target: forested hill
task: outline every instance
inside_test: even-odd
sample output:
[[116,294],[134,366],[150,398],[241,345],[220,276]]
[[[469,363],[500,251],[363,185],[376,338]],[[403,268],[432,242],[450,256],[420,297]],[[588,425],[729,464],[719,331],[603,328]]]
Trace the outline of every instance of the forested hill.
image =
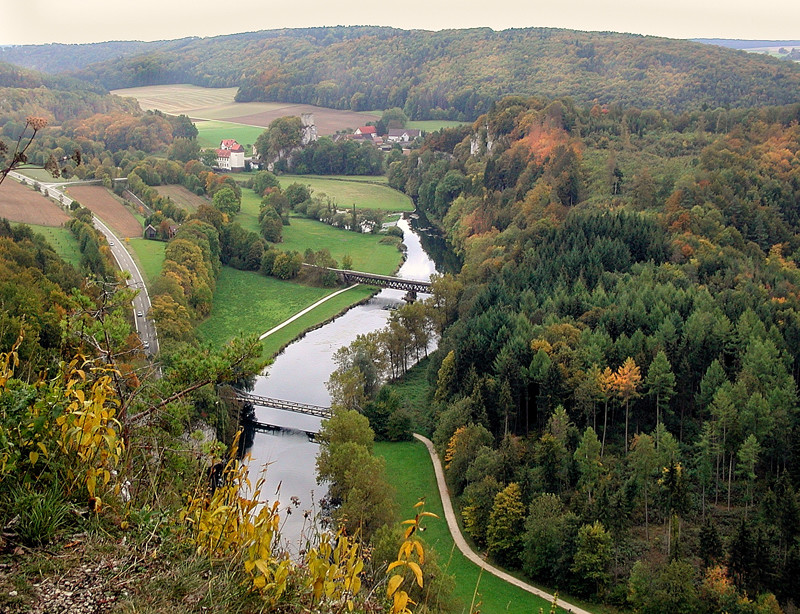
[[85,82],[66,75],[51,75],[23,68],[0,61],[0,87],[21,88],[36,88],[45,87],[52,90],[75,91],[90,91],[96,93],[109,93],[100,86],[88,84]]
[[[568,102],[508,97],[471,126],[429,134],[422,148],[390,164],[389,184],[407,192],[463,258],[462,272],[435,291],[449,323],[429,364],[428,379],[435,392],[430,408],[432,439],[449,461],[445,472],[462,511],[466,532],[497,561],[522,569],[536,581],[599,598],[638,612],[757,613],[781,612],[770,591],[783,603],[800,603],[800,407],[797,385],[800,373],[800,104],[770,109],[693,112],[682,118],[654,111],[572,107]],[[579,533],[598,537],[589,581]],[[521,510],[503,533],[485,519],[508,518],[510,509]]]
[[402,107],[413,119],[444,118],[472,120],[489,109],[492,101],[511,93],[552,97],[568,96],[582,104],[595,102],[681,111],[706,107],[744,107],[793,103],[800,88],[800,66],[757,55],[692,42],[627,34],[587,32],[542,28],[513,29],[497,32],[487,28],[433,32],[376,27],[335,27],[265,31],[208,38],[153,43],[146,53],[104,61],[86,67],[76,74],[112,88],[183,82],[206,86],[240,86],[237,100],[295,102],[358,110]]
[[131,55],[145,53],[165,46],[165,41],[148,42],[134,41],[112,41],[108,42],[83,44],[69,44],[55,43],[39,45],[20,45],[0,47],[0,60],[21,66],[49,73],[54,73],[79,70],[92,63],[108,61]]

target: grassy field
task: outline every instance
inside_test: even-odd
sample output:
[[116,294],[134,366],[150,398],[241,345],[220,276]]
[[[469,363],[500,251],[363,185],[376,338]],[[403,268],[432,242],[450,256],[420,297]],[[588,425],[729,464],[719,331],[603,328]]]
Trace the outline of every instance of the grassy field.
[[406,128],[422,130],[424,132],[430,132],[442,129],[443,128],[455,127],[469,122],[462,122],[447,120],[420,120],[418,121],[410,121],[406,123]]
[[194,212],[203,204],[211,204],[210,199],[195,194],[181,185],[162,185],[155,188],[160,195],[169,197],[174,203],[190,212]]
[[235,216],[235,221],[239,223],[244,229],[258,233],[260,235],[260,229],[258,221],[258,217],[260,212],[261,198],[253,190],[246,188],[242,188],[242,192],[241,211]]
[[133,254],[137,262],[137,264],[147,283],[150,284],[157,278],[161,271],[164,260],[164,255],[167,243],[160,241],[149,240],[141,238],[126,239],[126,245]]
[[316,251],[327,248],[340,265],[344,255],[349,254],[352,259],[355,270],[388,275],[394,273],[401,261],[401,254],[395,245],[380,243],[380,235],[356,233],[336,228],[314,220],[303,218],[291,218],[291,225],[283,227],[283,242],[276,246],[282,251],[296,250],[302,253],[309,247]]
[[195,123],[198,130],[198,135],[197,139],[198,143],[201,147],[218,147],[221,140],[231,138],[236,140],[245,147],[246,154],[249,155],[249,150],[248,145],[254,144],[259,135],[264,132],[265,128],[256,126],[250,126],[218,120],[208,121],[199,121]]
[[230,339],[241,333],[260,335],[333,291],[332,289],[309,287],[260,275],[254,272],[241,271],[228,267],[223,267],[217,282],[211,315],[197,327],[200,338],[217,346],[221,346]]
[[396,490],[398,504],[403,518],[413,517],[412,507],[420,498],[425,497],[425,510],[439,515],[439,519],[427,519],[424,543],[436,552],[439,565],[455,578],[455,597],[460,601],[456,612],[467,614],[477,585],[478,595],[475,602],[480,601],[480,611],[490,613],[506,612],[516,614],[531,614],[543,608],[545,612],[549,611],[549,603],[490,574],[484,573],[457,550],[447,527],[430,457],[424,445],[420,441],[396,443],[375,443],[375,452],[386,459],[387,471]]
[[369,287],[359,286],[330,299],[310,312],[302,316],[290,324],[261,341],[263,348],[263,356],[270,357],[276,355],[280,349],[309,329],[334,317],[353,305],[369,297],[373,292]]
[[50,172],[40,168],[31,168],[21,167],[16,169],[17,172],[25,176],[44,183],[60,183],[68,181],[62,178],[54,178]]
[[48,242],[62,259],[71,264],[77,268],[80,266],[81,256],[77,240],[69,229],[61,227],[54,227],[29,224],[34,232],[45,236]]
[[385,175],[280,175],[279,179],[289,178],[291,183],[296,181],[300,183],[302,179],[313,178],[324,180],[331,180],[370,183],[384,185],[388,185],[388,177]]
[[[347,253],[352,257],[354,269],[383,274],[392,274],[400,263],[400,253],[394,245],[380,243],[380,237],[374,235],[355,233],[333,227],[311,219],[292,217],[290,225],[283,228],[283,242],[277,245],[278,249],[285,251],[296,250],[302,253],[309,247],[317,251],[326,247],[339,263]],[[259,233],[258,217],[261,199],[251,190],[244,188],[242,192],[242,201],[241,210],[235,219],[244,229]],[[358,182],[349,184],[363,189],[359,193],[366,193],[369,188],[383,189],[393,192],[390,188]],[[284,188],[300,177],[294,176],[280,176],[281,183]],[[328,179],[327,184],[348,183]]]
[[363,177],[353,180],[348,177],[325,177],[306,175],[280,175],[279,180],[283,189],[295,182],[310,186],[315,193],[324,193],[333,198],[341,208],[351,207],[354,203],[359,207],[389,211],[414,211],[414,204],[408,196],[387,186],[368,183]]

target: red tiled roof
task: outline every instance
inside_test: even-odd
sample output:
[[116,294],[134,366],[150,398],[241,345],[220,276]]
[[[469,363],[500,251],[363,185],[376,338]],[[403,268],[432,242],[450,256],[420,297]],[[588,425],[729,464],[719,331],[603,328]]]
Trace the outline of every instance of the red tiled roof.
[[375,134],[377,133],[376,128],[375,126],[362,126],[364,127],[359,127],[359,131],[363,134]]

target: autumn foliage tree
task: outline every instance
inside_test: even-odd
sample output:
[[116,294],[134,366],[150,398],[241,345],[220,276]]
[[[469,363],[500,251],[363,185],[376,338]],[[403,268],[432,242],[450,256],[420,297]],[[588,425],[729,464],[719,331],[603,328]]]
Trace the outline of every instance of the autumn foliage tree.
[[629,446],[628,438],[629,426],[629,405],[632,398],[639,396],[638,390],[642,379],[640,371],[633,358],[628,357],[614,374],[613,387],[617,395],[625,406],[625,449],[628,450]]

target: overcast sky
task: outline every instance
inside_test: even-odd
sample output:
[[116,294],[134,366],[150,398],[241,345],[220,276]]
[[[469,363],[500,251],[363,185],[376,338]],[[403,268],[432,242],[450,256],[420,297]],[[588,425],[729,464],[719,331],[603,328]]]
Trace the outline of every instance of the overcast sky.
[[386,25],[400,28],[433,30],[486,26],[496,29],[538,26],[589,30],[627,32],[681,38],[713,37],[755,39],[800,39],[800,0],[571,0],[402,0],[391,2],[344,0],[308,0],[299,2],[268,0],[225,2],[218,0],[78,0],[72,3],[61,0],[0,0],[0,44],[81,43],[114,40],[154,40],[225,34],[275,28],[341,25]]

